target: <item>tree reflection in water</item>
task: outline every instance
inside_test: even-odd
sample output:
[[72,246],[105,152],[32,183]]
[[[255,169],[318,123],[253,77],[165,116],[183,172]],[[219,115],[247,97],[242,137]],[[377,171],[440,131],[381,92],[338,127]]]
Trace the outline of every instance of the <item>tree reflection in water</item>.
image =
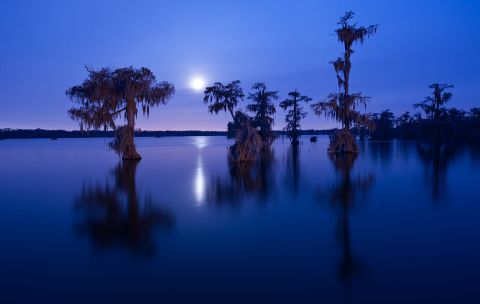
[[117,247],[125,248],[132,252],[144,255],[152,255],[154,251],[154,244],[153,233],[156,228],[172,229],[174,220],[170,212],[157,207],[150,197],[139,198],[136,185],[136,172],[139,161],[121,161],[113,170],[114,182],[92,186],[84,185],[80,194],[75,200],[74,204],[76,209],[82,213],[82,220],[76,224],[76,228],[79,233],[90,237],[95,247],[102,249]]
[[372,174],[355,178],[352,178],[351,174],[357,155],[352,153],[347,154],[332,154],[330,158],[339,177],[339,181],[326,191],[321,191],[320,195],[328,197],[332,207],[336,210],[338,215],[337,222],[336,238],[340,242],[342,249],[342,255],[339,267],[339,273],[341,278],[348,281],[353,275],[359,272],[360,268],[359,262],[355,260],[352,255],[350,229],[350,211],[360,203],[365,202],[368,190],[373,185],[374,179]]
[[452,146],[439,143],[417,143],[417,151],[420,158],[424,163],[426,182],[432,184],[432,197],[434,202],[437,203],[442,198],[446,197],[447,188],[446,177],[448,166],[455,157],[457,150]]
[[298,194],[300,183],[300,173],[299,150],[299,145],[291,145],[288,151],[287,160],[287,187],[291,187],[293,195],[296,197]]
[[239,205],[243,201],[247,195],[255,195],[259,202],[265,202],[272,192],[274,185],[273,167],[275,160],[272,148],[269,148],[262,151],[257,160],[253,162],[229,162],[229,172],[228,176],[223,178],[217,176],[212,182],[208,192],[208,199],[218,205],[229,204],[233,206]]
[[383,165],[391,164],[394,153],[392,152],[394,143],[391,141],[378,141],[376,142],[369,142],[368,147],[369,152],[372,158],[372,159],[380,161]]

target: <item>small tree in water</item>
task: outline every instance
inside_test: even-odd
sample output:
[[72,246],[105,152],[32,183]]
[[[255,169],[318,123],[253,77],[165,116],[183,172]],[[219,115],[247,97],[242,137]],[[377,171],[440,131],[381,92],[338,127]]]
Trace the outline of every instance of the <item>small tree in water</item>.
[[307,113],[303,108],[301,104],[303,102],[308,103],[312,99],[309,97],[303,96],[296,90],[288,94],[290,98],[285,100],[280,103],[280,107],[285,110],[289,109],[285,118],[287,124],[284,129],[288,132],[292,145],[298,145],[299,141],[298,140],[300,128],[300,120],[306,117]]
[[[136,150],[134,142],[134,126],[138,111],[137,107],[141,107],[143,114],[148,116],[151,107],[166,103],[174,93],[174,86],[167,82],[157,83],[154,74],[147,68],[134,69],[133,67],[115,69],[103,68],[97,71],[86,68],[89,74],[87,79],[82,84],[69,88],[65,94],[80,106],[69,109],[69,114],[72,119],[79,122],[81,128],[93,129],[115,129],[115,137],[110,146],[124,159],[129,160],[138,160],[142,158]],[[127,121],[127,125],[118,128],[116,123],[122,114]]]
[[354,15],[353,11],[349,11],[342,17],[338,23],[341,26],[335,30],[339,41],[344,45],[344,56],[332,62],[334,68],[337,75],[339,93],[330,94],[326,100],[312,105],[312,107],[316,115],[324,115],[334,119],[342,124],[342,129],[331,138],[331,142],[328,151],[331,153],[357,153],[357,147],[355,139],[349,130],[354,126],[361,127],[370,127],[369,118],[357,111],[356,107],[361,105],[366,106],[366,103],[369,98],[364,96],[360,93],[350,93],[350,87],[351,55],[353,52],[352,46],[356,43],[363,43],[365,39],[375,34],[377,30],[377,25],[373,25],[366,27],[349,24]]
[[248,98],[253,102],[247,106],[247,110],[251,112],[255,115],[253,118],[253,123],[254,127],[259,128],[259,133],[262,139],[263,143],[268,144],[272,142],[274,137],[273,135],[272,128],[274,121],[274,115],[276,111],[273,101],[278,99],[278,91],[268,91],[266,85],[263,83],[255,83],[252,87],[253,92],[249,94]]

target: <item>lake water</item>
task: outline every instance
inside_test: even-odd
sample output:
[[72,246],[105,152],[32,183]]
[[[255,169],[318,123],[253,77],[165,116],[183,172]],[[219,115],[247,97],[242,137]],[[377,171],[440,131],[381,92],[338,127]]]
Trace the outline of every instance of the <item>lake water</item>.
[[320,137],[318,143],[310,143],[307,137],[295,152],[286,139],[279,138],[256,165],[228,166],[227,154],[228,141],[223,137],[180,137],[176,138],[136,138],[143,161],[122,163],[113,152],[106,149],[108,139],[0,140],[0,302],[59,303],[147,303],[359,303],[366,302],[393,303],[480,303],[480,155],[471,149],[429,152],[413,143],[361,143],[359,156],[331,159],[326,153],[328,138]]

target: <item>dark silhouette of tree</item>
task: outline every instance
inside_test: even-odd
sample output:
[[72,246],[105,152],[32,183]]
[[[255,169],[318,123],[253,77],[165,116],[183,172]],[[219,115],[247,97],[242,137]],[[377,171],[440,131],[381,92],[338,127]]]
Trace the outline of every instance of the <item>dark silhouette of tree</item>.
[[286,111],[288,108],[288,111],[285,118],[286,126],[283,130],[286,130],[291,140],[292,145],[298,145],[299,141],[298,140],[300,128],[300,121],[307,116],[307,112],[303,108],[301,104],[304,102],[307,103],[312,99],[306,96],[301,95],[297,90],[293,91],[288,94],[290,98],[285,100],[280,103],[280,107]]
[[152,235],[154,230],[158,228],[172,229],[174,221],[173,216],[167,210],[159,209],[149,197],[141,200],[137,191],[136,182],[136,173],[138,161],[123,161],[117,165],[114,171],[114,184],[108,183],[106,185],[84,186],[81,193],[75,200],[75,207],[84,213],[84,220],[76,226],[80,234],[86,234],[90,236],[95,246],[104,249],[117,246],[125,247],[135,253],[150,255],[154,249]]
[[253,92],[249,94],[248,98],[252,102],[247,106],[247,110],[254,114],[253,121],[253,126],[259,129],[259,134],[261,137],[263,142],[267,144],[271,143],[274,137],[272,130],[274,119],[273,115],[275,114],[276,110],[273,101],[278,99],[278,91],[268,91],[266,85],[263,83],[255,83],[252,87]]
[[[104,68],[97,70],[87,69],[89,76],[81,85],[73,86],[66,91],[66,95],[79,106],[69,110],[69,114],[72,119],[80,123],[81,129],[100,128],[116,130],[116,135],[111,147],[121,155],[123,159],[132,159],[137,160],[141,158],[136,149],[134,142],[134,128],[137,115],[137,107],[141,107],[143,114],[148,116],[151,107],[166,103],[174,93],[174,86],[167,82],[157,82],[153,73],[147,68],[134,69],[132,66],[118,69]],[[127,122],[124,127],[117,128],[116,122],[123,115]]]
[[221,111],[227,111],[231,114],[232,120],[235,120],[234,109],[237,105],[244,97],[244,93],[239,80],[235,80],[225,85],[220,82],[216,82],[213,86],[207,87],[204,92],[204,101],[208,106],[209,112],[217,114]]
[[468,138],[470,142],[479,143],[480,143],[480,108],[472,108],[469,113],[469,118],[470,122],[468,125],[468,130],[471,130],[468,134]]
[[415,104],[414,107],[422,109],[426,115],[427,119],[426,121],[422,121],[422,131],[425,135],[423,137],[432,142],[437,143],[448,143],[452,137],[448,134],[452,133],[452,126],[455,127],[452,123],[449,111],[446,109],[445,104],[453,97],[452,93],[447,91],[449,89],[454,87],[452,85],[444,83],[445,84],[434,83],[428,87],[433,89],[432,96],[425,97],[423,102]]
[[343,43],[344,49],[344,57],[331,62],[336,72],[338,82],[339,92],[330,94],[325,101],[313,104],[312,107],[316,115],[324,115],[332,118],[342,124],[342,129],[331,138],[331,143],[328,150],[331,153],[357,153],[357,148],[355,140],[349,129],[355,126],[359,127],[364,126],[368,128],[370,127],[368,116],[362,114],[356,110],[357,106],[366,106],[369,97],[364,96],[360,93],[350,93],[350,85],[351,57],[353,51],[352,46],[357,43],[362,43],[368,38],[375,34],[377,30],[377,25],[372,25],[367,27],[359,26],[349,23],[355,14],[351,10],[342,17],[338,23],[341,26],[335,30],[339,42]]
[[[434,145],[436,144],[453,146],[451,145],[480,144],[480,109],[472,108],[469,112],[455,108],[447,108],[443,106],[438,107],[433,104],[426,103],[422,105],[428,113],[424,118],[420,112],[411,115],[408,111],[395,118],[393,114],[387,110],[380,113],[371,114],[371,121],[376,127],[370,131],[370,140],[389,140],[396,139],[417,141],[426,144]],[[415,104],[414,107],[418,108],[420,104]]]
[[391,140],[394,136],[394,131],[395,117],[393,113],[389,110],[385,110],[379,114],[374,114],[371,116],[371,120],[374,126],[370,133],[370,139],[377,140]]
[[416,135],[417,128],[416,126],[416,122],[414,118],[410,113],[411,112],[407,111],[406,112],[399,116],[395,121],[396,128],[395,133],[396,137],[400,139],[407,140],[415,137]]
[[472,108],[470,111],[471,116],[476,119],[478,119],[476,120],[480,119],[480,108]]
[[429,86],[429,88],[433,89],[432,96],[425,97],[424,101],[420,103],[415,104],[414,106],[423,110],[428,117],[433,120],[439,121],[442,115],[446,110],[444,106],[452,97],[454,95],[446,90],[454,87],[455,86],[445,83],[442,84],[436,83]]
[[252,124],[252,118],[243,112],[241,111],[236,111],[235,114],[233,122],[229,122],[227,128],[227,135],[228,139],[235,138],[240,131],[244,128],[246,124]]

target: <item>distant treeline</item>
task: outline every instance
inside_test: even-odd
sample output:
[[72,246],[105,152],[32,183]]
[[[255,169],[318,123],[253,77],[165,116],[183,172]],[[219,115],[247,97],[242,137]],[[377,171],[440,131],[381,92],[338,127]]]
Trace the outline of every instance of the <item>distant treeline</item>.
[[371,115],[371,118],[375,126],[372,131],[356,130],[358,135],[368,137],[372,140],[388,140],[395,139],[420,141],[427,140],[431,140],[439,142],[448,142],[453,143],[457,142],[480,143],[480,108],[474,108],[467,112],[453,107],[448,109],[440,109],[435,117],[431,115],[422,116],[420,112],[413,115],[407,112],[397,117],[390,111],[386,110],[380,113]]
[[[22,139],[45,138],[55,139],[62,138],[110,138],[114,136],[114,131],[103,131],[97,130],[83,131],[77,130],[73,131],[59,130],[29,129],[0,129],[0,139]],[[227,131],[205,131],[192,130],[188,131],[135,131],[135,137],[158,137],[181,136],[227,136]],[[334,130],[302,130],[301,135],[329,135],[333,134]],[[286,135],[287,131],[274,131],[278,135]]]

